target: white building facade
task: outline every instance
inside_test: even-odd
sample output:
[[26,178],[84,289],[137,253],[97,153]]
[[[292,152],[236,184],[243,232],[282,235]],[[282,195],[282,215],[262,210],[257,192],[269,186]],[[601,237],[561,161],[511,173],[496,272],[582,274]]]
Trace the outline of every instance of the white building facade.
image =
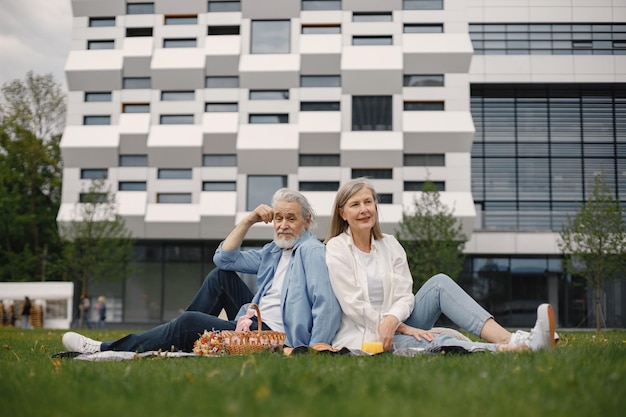
[[[587,197],[589,178],[603,170],[620,200],[626,200],[626,3],[618,0],[326,0],[156,1],[72,0],[74,19],[72,47],[65,67],[69,92],[67,124],[61,143],[64,164],[62,204],[57,221],[70,222],[92,179],[103,178],[115,194],[119,212],[136,239],[140,271],[124,282],[97,288],[123,305],[122,323],[153,323],[172,319],[184,307],[209,269],[214,248],[250,209],[269,201],[276,188],[289,187],[303,191],[318,213],[317,235],[323,239],[336,189],[346,180],[369,176],[379,193],[382,230],[392,234],[427,179],[434,183],[470,238],[466,248],[468,259],[461,283],[506,325],[528,325],[537,302],[549,301],[558,308],[561,325],[582,326],[593,324],[585,306],[589,295],[562,273],[556,241],[561,220]],[[614,287],[607,302],[609,324],[625,326],[622,285]],[[258,225],[248,235],[250,247],[271,240],[272,228]]]

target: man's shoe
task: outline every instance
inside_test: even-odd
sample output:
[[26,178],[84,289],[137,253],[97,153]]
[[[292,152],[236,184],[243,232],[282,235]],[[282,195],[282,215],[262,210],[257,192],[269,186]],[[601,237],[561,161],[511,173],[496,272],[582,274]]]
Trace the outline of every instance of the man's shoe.
[[66,350],[70,352],[78,352],[82,354],[89,354],[93,353],[100,352],[100,348],[102,343],[86,337],[74,332],[66,332],[62,338],[62,342]]
[[546,349],[553,350],[555,343],[555,319],[553,310],[550,304],[541,304],[537,310],[537,321],[534,328],[531,331],[526,342],[532,351],[537,351],[535,350]]

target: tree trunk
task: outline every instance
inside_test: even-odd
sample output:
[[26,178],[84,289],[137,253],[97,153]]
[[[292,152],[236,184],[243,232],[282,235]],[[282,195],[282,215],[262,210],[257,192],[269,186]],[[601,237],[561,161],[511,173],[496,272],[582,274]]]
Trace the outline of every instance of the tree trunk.
[[601,331],[601,286],[599,281],[596,281],[595,286],[595,304],[596,326],[596,331],[599,332]]

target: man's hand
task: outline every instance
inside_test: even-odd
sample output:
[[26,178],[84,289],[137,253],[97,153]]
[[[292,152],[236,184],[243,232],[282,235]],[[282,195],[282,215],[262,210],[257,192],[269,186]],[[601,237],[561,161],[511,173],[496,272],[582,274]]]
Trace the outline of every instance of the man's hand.
[[273,221],[274,215],[274,210],[269,205],[261,204],[255,208],[250,214],[250,220],[254,223],[260,222],[269,223]]
[[238,224],[235,227],[222,243],[222,249],[227,250],[236,250],[241,246],[246,234],[252,225],[259,222],[269,223],[273,220],[274,212],[270,206],[262,204],[257,207],[245,218]]

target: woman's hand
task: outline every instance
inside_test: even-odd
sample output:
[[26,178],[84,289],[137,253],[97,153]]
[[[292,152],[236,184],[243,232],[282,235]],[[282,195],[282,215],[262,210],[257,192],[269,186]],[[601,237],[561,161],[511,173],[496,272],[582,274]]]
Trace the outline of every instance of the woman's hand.
[[429,342],[432,342],[434,338],[434,334],[438,334],[442,332],[435,330],[425,330],[409,326],[403,323],[401,323],[398,327],[396,331],[397,333],[412,336],[416,338],[419,342],[423,339]]
[[386,315],[382,321],[379,327],[379,333],[380,333],[384,351],[388,351],[391,350],[393,343],[393,338],[398,324],[398,320],[395,316],[391,315]]

